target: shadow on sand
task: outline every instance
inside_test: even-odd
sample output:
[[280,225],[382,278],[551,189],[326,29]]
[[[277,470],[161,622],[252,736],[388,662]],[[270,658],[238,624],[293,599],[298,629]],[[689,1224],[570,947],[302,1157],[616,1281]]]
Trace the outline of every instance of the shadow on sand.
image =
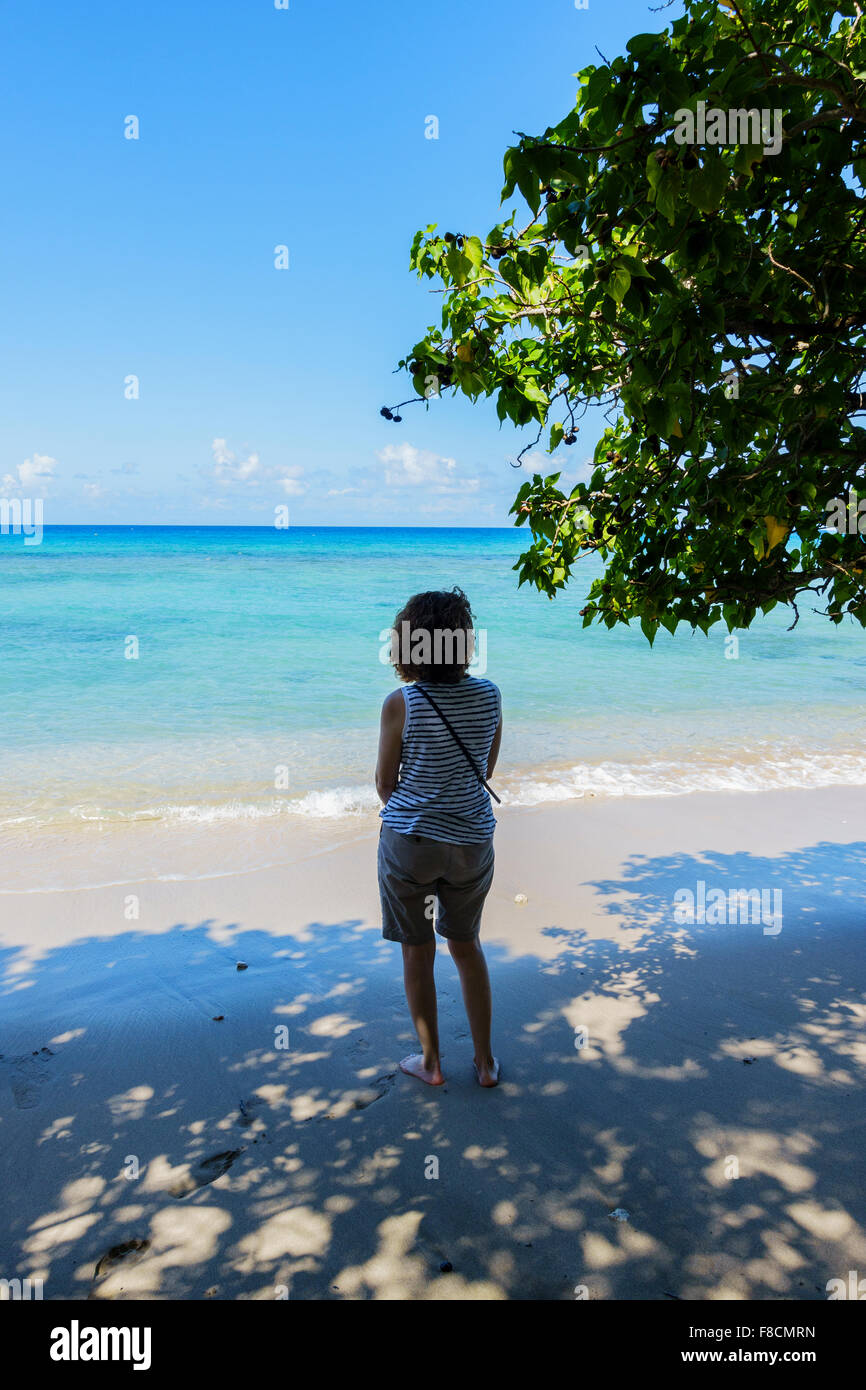
[[[359,921],[316,923],[279,938],[250,924],[203,921],[80,941],[32,960],[13,950],[3,953],[3,1056],[0,1066],[0,1179],[6,1208],[0,1240],[0,1277],[43,1277],[45,1298],[717,1298],[824,1299],[828,1280],[866,1269],[862,1086],[866,1056],[863,952],[866,844],[819,844],[772,860],[741,854],[630,860],[617,880],[592,883],[597,909],[592,935],[575,922],[550,922],[542,932],[545,950],[489,948],[503,1084],[489,1093],[475,1086],[456,973],[445,952],[437,965],[446,1087],[430,1090],[400,1074],[396,1063],[412,1045],[396,949]],[[782,932],[767,937],[759,924],[677,925],[672,906],[676,890],[707,886],[783,889]]]

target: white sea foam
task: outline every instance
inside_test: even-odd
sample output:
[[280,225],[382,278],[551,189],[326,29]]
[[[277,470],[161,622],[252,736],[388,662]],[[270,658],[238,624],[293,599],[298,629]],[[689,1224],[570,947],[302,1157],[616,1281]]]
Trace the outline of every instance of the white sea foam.
[[537,777],[515,779],[503,800],[509,805],[528,806],[589,796],[606,797],[643,797],[674,796],[706,791],[757,792],[765,790],[824,787],[836,785],[866,785],[866,754],[846,755],[838,754],[791,755],[744,757],[739,761],[695,760],[686,764],[656,760],[644,763],[621,763],[579,764]]
[[287,809],[296,814],[316,819],[326,819],[334,817],[365,815],[379,807],[379,800],[373,786],[346,786],[319,791],[313,791],[298,800],[288,803]]
[[[524,807],[596,797],[600,798],[681,796],[699,792],[759,792],[764,790],[866,785],[866,751],[801,753],[789,748],[739,750],[727,757],[705,750],[688,758],[597,762],[535,768],[532,773],[516,770],[496,780],[496,788],[505,807]],[[125,825],[150,822],[181,825],[274,822],[279,820],[330,823],[373,823],[379,808],[378,797],[370,784],[334,786],[311,790],[298,797],[256,802],[239,797],[221,801],[191,799],[137,808],[80,803],[66,810],[55,806],[42,815],[0,819],[0,826],[11,830],[32,826],[73,822]]]
[[[251,822],[266,821],[295,816],[318,820],[366,816],[379,807],[379,801],[373,788],[366,786],[344,786],[312,791],[297,799],[277,799],[258,804],[235,799],[221,803],[169,803],[132,810],[117,807],[101,808],[95,805],[75,805],[67,813],[72,819],[89,823],[114,823],[121,824],[154,822],[191,823]],[[47,820],[61,819],[63,813],[55,811]],[[0,821],[0,825],[13,823]]]

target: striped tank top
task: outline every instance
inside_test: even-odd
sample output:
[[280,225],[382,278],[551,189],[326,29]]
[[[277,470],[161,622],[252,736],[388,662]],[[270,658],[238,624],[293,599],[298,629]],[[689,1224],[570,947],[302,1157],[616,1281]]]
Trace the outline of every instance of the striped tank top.
[[[482,787],[448,729],[414,683],[402,687],[406,707],[398,785],[379,815],[392,830],[450,843],[470,844],[483,842],[493,834],[496,823],[488,793]],[[487,761],[501,714],[501,696],[498,687],[488,680],[467,676],[455,685],[421,682],[459,735],[482,775],[486,777]]]

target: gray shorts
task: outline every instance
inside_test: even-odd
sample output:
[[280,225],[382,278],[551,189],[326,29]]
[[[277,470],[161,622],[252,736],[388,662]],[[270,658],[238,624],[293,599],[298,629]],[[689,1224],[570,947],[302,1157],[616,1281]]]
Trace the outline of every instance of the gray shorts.
[[493,836],[478,844],[456,844],[437,841],[419,835],[399,833],[382,823],[378,851],[378,872],[384,937],[408,945],[423,944],[434,940],[433,911],[436,906],[436,931],[445,938],[460,941],[472,941],[478,936],[484,902],[492,882],[494,867]]

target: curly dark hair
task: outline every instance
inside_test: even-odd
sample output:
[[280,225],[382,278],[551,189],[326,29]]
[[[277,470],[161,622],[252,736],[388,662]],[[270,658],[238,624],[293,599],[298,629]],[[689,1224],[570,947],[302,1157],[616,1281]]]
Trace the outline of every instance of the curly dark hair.
[[473,639],[474,619],[467,595],[456,585],[449,591],[428,591],[413,595],[395,617],[391,640],[391,661],[402,681],[420,681],[454,685],[464,678],[473,655]]

